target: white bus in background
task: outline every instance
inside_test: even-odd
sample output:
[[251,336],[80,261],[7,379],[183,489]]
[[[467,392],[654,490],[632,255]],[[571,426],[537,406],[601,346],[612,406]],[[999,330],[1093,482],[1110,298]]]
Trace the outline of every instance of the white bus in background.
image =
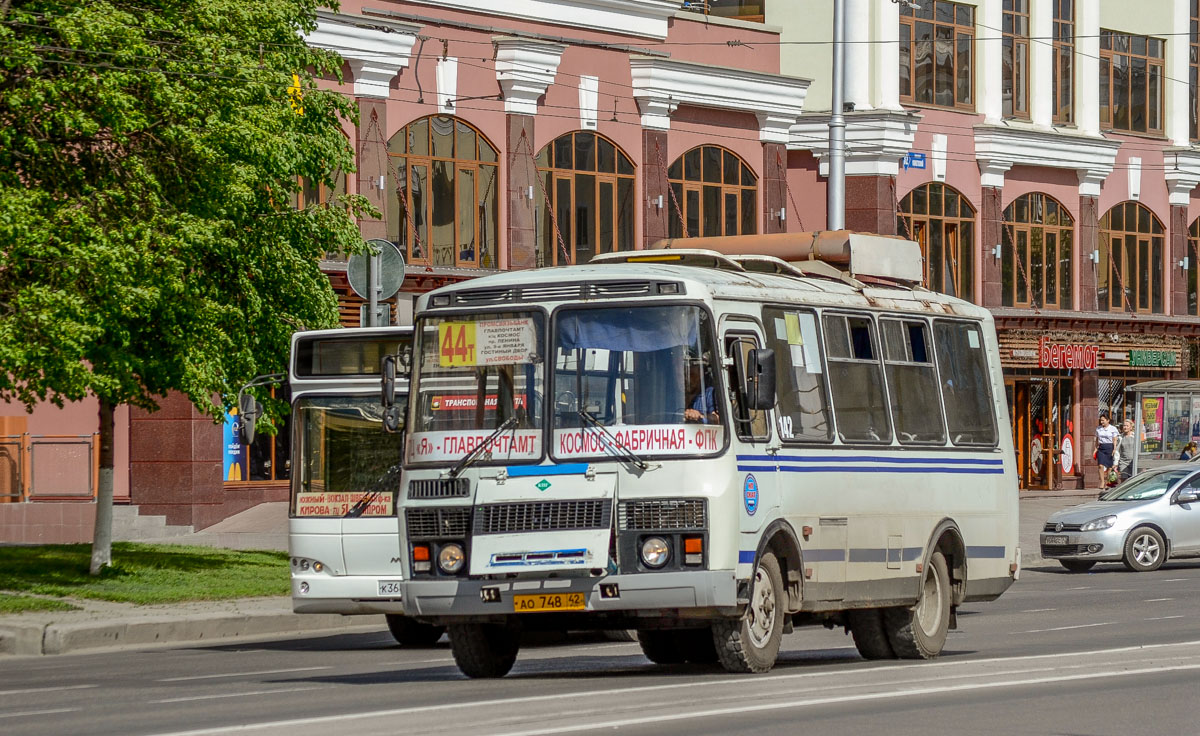
[[[805,623],[844,628],[865,658],[930,658],[939,655],[961,604],[1000,596],[1019,575],[1016,471],[995,330],[987,310],[919,287],[922,271],[918,246],[909,240],[838,232],[663,241],[657,250],[604,254],[586,265],[499,274],[439,289],[418,301],[403,492],[398,500],[406,615],[448,629],[458,668],[471,677],[503,677],[515,663],[522,629],[636,628],[643,651],[654,663],[718,662],[730,671],[764,672],[774,665],[783,633]],[[472,410],[446,412],[447,396]]]
[[405,617],[401,595],[402,561],[395,501],[399,487],[404,433],[385,433],[380,398],[381,360],[384,355],[403,356],[394,392],[396,405],[407,408],[407,357],[411,352],[412,327],[390,327],[297,332],[293,337],[288,379],[291,388],[293,433],[289,519],[289,544],[293,608],[296,613],[384,614],[391,633],[401,645],[422,646],[435,644],[444,629]]

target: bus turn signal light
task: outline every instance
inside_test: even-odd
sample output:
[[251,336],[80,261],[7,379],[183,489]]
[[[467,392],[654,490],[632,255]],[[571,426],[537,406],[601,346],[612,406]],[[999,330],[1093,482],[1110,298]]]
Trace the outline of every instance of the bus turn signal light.
[[684,537],[684,561],[686,565],[700,565],[703,561],[703,537]]
[[429,572],[432,568],[430,546],[427,544],[417,544],[412,547],[413,568],[415,572]]

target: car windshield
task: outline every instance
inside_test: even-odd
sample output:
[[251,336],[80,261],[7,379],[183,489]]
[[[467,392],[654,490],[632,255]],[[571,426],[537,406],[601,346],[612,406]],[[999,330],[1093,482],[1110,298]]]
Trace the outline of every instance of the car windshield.
[[557,313],[554,326],[553,427],[552,453],[557,457],[594,457],[610,454],[613,443],[640,455],[708,454],[724,447],[725,408],[718,380],[719,358],[715,352],[711,319],[700,306],[647,306],[565,309]]
[[1123,501],[1146,500],[1160,497],[1181,480],[1195,471],[1186,469],[1170,469],[1138,475],[1099,497],[1102,501]]
[[[423,318],[417,327],[420,355],[414,370],[408,456],[408,463],[455,463],[491,438],[478,463],[538,460],[542,455],[541,398],[544,372],[544,316],[539,312],[510,312]],[[504,432],[490,437],[503,424]]]
[[[292,473],[290,513],[294,517],[342,517],[367,494],[375,494],[363,511],[362,516],[391,516],[394,512],[394,498],[400,480],[392,471],[401,461],[404,435],[400,433],[386,434],[382,428],[382,410],[377,392],[367,396],[324,396],[298,399],[293,410],[295,433],[294,447],[297,467]],[[404,409],[407,395],[397,393],[396,404]]]

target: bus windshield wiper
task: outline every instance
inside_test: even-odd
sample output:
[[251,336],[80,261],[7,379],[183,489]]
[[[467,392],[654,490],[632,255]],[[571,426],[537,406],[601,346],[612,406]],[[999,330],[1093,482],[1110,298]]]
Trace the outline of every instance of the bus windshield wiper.
[[610,441],[611,445],[606,442],[606,448],[618,456],[622,457],[642,471],[648,470],[650,466],[609,431],[607,427],[585,410],[579,409],[576,413],[589,424],[597,429]]
[[514,414],[497,427],[488,437],[462,458],[448,472],[448,478],[455,478],[481,455],[491,444],[497,437],[510,428],[514,428],[518,422],[518,417]]
[[342,518],[360,518],[372,502],[391,484],[399,480],[402,468],[401,464],[394,464],[370,486],[370,490],[365,494],[349,508]]

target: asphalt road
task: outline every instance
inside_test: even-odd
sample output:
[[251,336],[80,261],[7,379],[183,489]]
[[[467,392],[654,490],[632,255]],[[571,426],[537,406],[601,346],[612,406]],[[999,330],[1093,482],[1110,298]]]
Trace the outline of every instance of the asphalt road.
[[1200,561],[1170,563],[1155,573],[1131,574],[1118,565],[1102,565],[1088,575],[1071,575],[1050,564],[1023,572],[1021,580],[998,601],[965,608],[941,658],[931,662],[864,662],[841,630],[801,629],[786,638],[777,668],[763,676],[731,675],[713,667],[656,667],[643,658],[637,645],[587,638],[524,648],[511,676],[493,681],[466,680],[457,672],[445,642],[433,650],[400,650],[385,632],[37,658],[0,659],[0,734],[25,734],[313,734],[534,734],[607,732],[669,734],[935,734],[1190,734],[1199,731],[1196,683],[1200,680]]

